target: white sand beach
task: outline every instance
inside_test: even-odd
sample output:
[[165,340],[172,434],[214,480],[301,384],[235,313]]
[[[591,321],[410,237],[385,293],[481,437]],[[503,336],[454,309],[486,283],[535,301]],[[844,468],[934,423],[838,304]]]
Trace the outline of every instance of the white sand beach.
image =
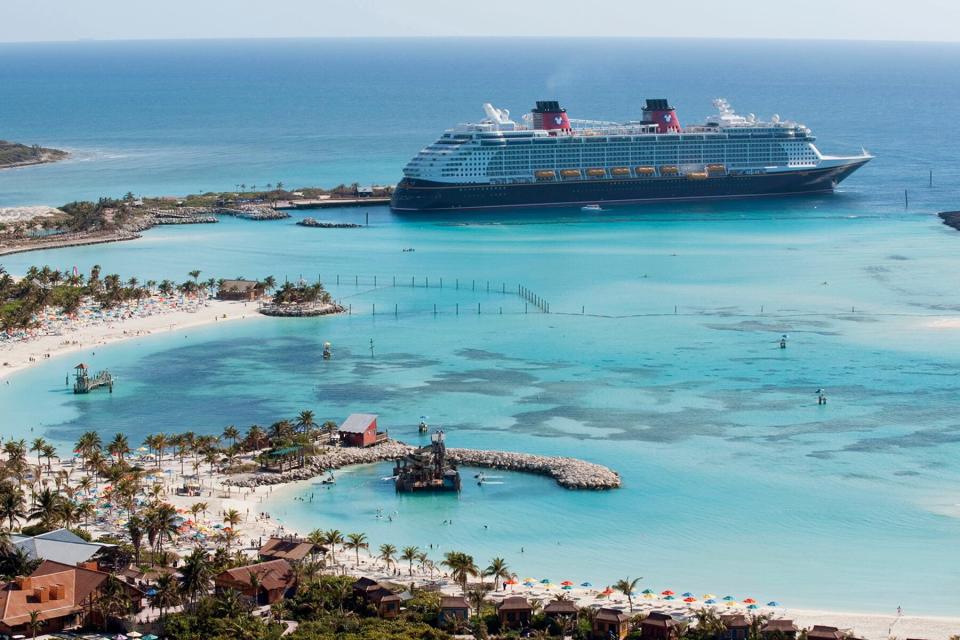
[[94,347],[152,334],[175,331],[218,322],[264,317],[257,312],[256,303],[230,302],[215,300],[208,300],[193,304],[163,308],[130,317],[109,318],[67,323],[48,332],[15,340],[0,341],[0,379],[44,360]]

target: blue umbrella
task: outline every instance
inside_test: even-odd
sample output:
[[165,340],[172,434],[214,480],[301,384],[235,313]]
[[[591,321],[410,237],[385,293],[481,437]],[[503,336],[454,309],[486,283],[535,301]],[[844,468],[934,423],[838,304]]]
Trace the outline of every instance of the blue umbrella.
[[772,607],[777,607],[781,606],[779,602],[775,601],[771,601],[767,603],[767,606]]
[[546,578],[545,578],[540,581],[541,584],[549,584],[550,582],[550,580]]
[[573,587],[570,585],[566,585],[562,587],[562,589],[567,590],[571,590]]
[[694,594],[690,592],[686,592],[682,594],[684,598],[690,597],[694,597]]
[[584,587],[591,587],[593,586],[592,583],[588,582],[584,582],[579,586]]
[[748,609],[753,610],[758,609],[758,605],[754,604],[752,604],[747,607]]
[[736,599],[732,596],[728,595],[723,598],[724,601],[733,601]]
[[714,599],[707,599],[706,601],[705,599],[705,604],[716,604],[716,600]]

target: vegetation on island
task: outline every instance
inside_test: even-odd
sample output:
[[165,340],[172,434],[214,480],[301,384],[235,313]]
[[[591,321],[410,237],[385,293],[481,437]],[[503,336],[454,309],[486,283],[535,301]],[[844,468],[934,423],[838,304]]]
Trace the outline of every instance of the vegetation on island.
[[23,278],[15,279],[0,264],[0,331],[12,331],[31,328],[37,324],[37,319],[47,308],[59,309],[64,315],[73,316],[85,301],[91,301],[101,309],[108,309],[125,302],[140,300],[157,293],[164,295],[180,294],[190,296],[204,296],[217,284],[213,279],[199,281],[200,271],[191,272],[191,278],[178,284],[170,280],[157,281],[149,280],[142,284],[135,276],[124,280],[117,274],[102,274],[100,265],[93,265],[89,274],[62,272],[46,265],[42,267],[30,266]]
[[38,145],[28,145],[0,140],[0,169],[5,168],[52,162],[60,160],[68,156],[67,152],[56,149],[42,147]]

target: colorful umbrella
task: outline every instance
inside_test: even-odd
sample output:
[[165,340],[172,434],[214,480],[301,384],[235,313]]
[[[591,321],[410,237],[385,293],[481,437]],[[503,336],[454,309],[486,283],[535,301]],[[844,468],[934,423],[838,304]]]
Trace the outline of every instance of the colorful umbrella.
[[694,597],[694,594],[690,592],[686,592],[682,594],[684,598],[689,598]]
[[561,587],[564,590],[572,590],[574,586],[570,585],[565,585]]
[[755,604],[756,602],[756,600],[752,598],[747,598],[743,600],[743,603],[748,604]]
[[529,581],[523,583],[525,587],[526,586],[529,587],[533,587],[536,583]]
[[541,585],[542,584],[546,584],[550,583],[550,580],[546,578],[540,580]]
[[735,598],[732,596],[728,595],[722,598],[725,601],[735,601]]
[[704,600],[705,604],[716,604],[716,600],[712,598]]
[[614,591],[611,587],[607,586],[602,593],[606,595],[610,595],[610,594],[614,593]]
[[715,595],[711,593],[707,593],[702,596],[703,600],[716,598],[716,595]]
[[775,601],[771,601],[767,603],[767,606],[772,607],[777,607],[781,606],[779,602]]
[[656,598],[655,594],[650,593],[646,593],[641,596],[645,599],[654,599]]
[[573,586],[574,583],[572,581],[566,580],[560,583],[563,586]]
[[654,594],[655,592],[649,588],[642,591],[643,594]]
[[755,610],[759,608],[758,605],[754,604],[750,604],[747,608],[751,610]]
[[676,595],[674,594],[676,593],[671,590],[668,589],[661,592],[661,595],[668,596],[669,596]]
[[675,600],[675,597],[671,595],[669,595],[664,598],[664,600],[670,601]]
[[593,586],[592,583],[588,582],[584,582],[579,586],[584,587],[591,587]]
[[697,599],[693,597],[686,597],[688,598],[684,598],[684,602],[691,603],[696,602]]
[[726,600],[725,605],[729,607],[737,606],[739,604],[735,601],[731,601],[733,600],[729,601],[727,601]]
[[514,578],[510,578],[504,582],[504,584],[509,585],[515,585],[519,583]]

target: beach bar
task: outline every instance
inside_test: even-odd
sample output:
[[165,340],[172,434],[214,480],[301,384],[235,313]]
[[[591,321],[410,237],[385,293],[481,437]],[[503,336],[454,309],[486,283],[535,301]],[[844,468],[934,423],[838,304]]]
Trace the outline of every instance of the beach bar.
[[371,414],[351,414],[340,426],[338,430],[340,440],[342,445],[362,448],[371,446],[386,440],[388,436],[386,432],[377,432],[377,415]]

